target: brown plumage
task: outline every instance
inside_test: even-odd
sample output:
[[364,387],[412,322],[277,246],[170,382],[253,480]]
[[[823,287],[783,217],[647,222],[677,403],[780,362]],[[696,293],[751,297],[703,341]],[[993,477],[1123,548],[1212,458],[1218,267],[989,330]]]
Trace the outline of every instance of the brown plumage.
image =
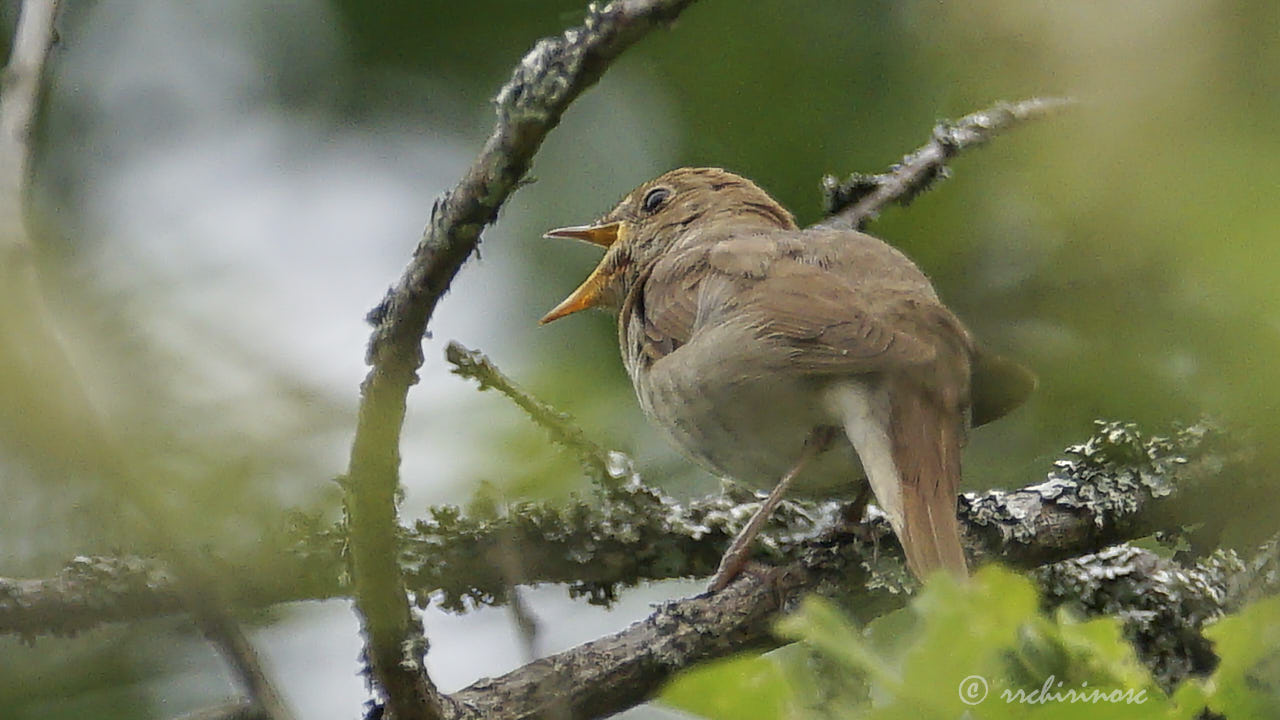
[[[993,420],[1020,404],[1035,383],[1029,373],[1010,361],[981,354],[961,322],[940,301],[926,276],[903,254],[874,237],[852,230],[798,229],[791,214],[751,181],[720,169],[682,167],[636,188],[597,224],[551,231],[548,236],[581,238],[608,248],[598,267],[574,293],[543,319],[544,323],[591,306],[617,308],[622,355],[643,410],[686,455],[716,473],[768,488],[803,465],[798,483],[827,494],[865,476],[902,542],[910,568],[921,578],[940,567],[962,575],[966,570],[955,513],[961,450],[968,427]],[[841,437],[820,454],[804,450],[828,426],[842,429]]]

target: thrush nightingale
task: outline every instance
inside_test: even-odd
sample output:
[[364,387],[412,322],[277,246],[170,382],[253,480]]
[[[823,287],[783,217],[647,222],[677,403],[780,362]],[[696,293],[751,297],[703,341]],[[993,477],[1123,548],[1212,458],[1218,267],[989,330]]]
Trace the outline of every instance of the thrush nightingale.
[[994,420],[1020,404],[1034,386],[1033,376],[1015,363],[981,351],[961,321],[941,302],[926,275],[900,251],[869,235],[849,229],[797,228],[793,215],[750,180],[718,168],[680,168],[637,187],[595,224],[551,230],[546,237],[582,239],[607,249],[599,265],[571,295],[541,319],[543,324],[593,306],[617,310],[620,351],[643,411],[683,453],[712,472],[774,491],[725,557],[711,589],[723,587],[742,567],[751,539],[792,481],[826,495],[851,490],[865,477],[903,547],[909,568],[920,578],[940,568],[961,576],[967,572],[955,511],[966,429]]

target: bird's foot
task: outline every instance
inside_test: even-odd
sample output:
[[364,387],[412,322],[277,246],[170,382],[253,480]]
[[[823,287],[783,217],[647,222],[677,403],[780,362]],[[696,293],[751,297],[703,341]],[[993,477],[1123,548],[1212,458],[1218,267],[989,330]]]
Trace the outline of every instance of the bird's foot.
[[716,573],[708,587],[708,592],[717,592],[729,584],[742,570],[748,559],[751,545],[785,494],[787,489],[811,457],[824,451],[835,436],[835,429],[829,426],[821,426],[812,430],[797,461],[783,476],[757,511],[739,533],[723,556]]

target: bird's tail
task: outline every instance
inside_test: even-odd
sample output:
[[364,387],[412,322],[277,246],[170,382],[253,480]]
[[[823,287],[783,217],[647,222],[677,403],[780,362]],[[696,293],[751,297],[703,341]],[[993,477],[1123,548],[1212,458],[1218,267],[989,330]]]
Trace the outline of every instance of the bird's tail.
[[937,395],[919,387],[901,388],[892,394],[889,428],[891,450],[900,479],[902,503],[900,517],[894,528],[903,547],[910,570],[920,579],[939,569],[944,569],[959,577],[967,576],[967,566],[961,543],[956,511],[957,496],[961,475],[961,451],[964,431],[962,414]]

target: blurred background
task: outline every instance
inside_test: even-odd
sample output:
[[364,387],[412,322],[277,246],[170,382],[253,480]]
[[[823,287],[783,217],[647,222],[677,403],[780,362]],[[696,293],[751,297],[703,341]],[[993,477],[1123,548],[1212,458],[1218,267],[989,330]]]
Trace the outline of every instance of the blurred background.
[[[483,350],[520,383],[577,418],[598,442],[633,454],[644,477],[683,497],[715,491],[717,482],[684,462],[642,420],[619,360],[612,317],[585,313],[540,329],[536,320],[577,285],[599,258],[593,247],[540,238],[546,228],[591,221],[635,185],[677,165],[717,165],[754,178],[806,223],[820,219],[820,176],[879,171],[926,140],[935,121],[1030,95],[1074,95],[1081,107],[1004,136],[954,162],[955,176],[905,209],[890,209],[870,230],[906,251],[933,277],[941,294],[987,345],[1036,369],[1042,386],[1029,405],[974,436],[966,461],[967,488],[1012,487],[1041,479],[1063,446],[1087,437],[1093,418],[1136,420],[1155,432],[1209,413],[1267,437],[1280,395],[1280,206],[1275,168],[1280,155],[1280,6],[1270,0],[1176,0],[1094,3],[892,0],[704,0],[630,51],[571,108],[536,160],[533,184],[517,192],[437,310],[403,440],[404,520],[413,521],[434,503],[465,503],[480,486],[497,499],[563,498],[588,487],[576,465],[502,399],[449,375],[442,350],[449,339]],[[36,134],[29,212],[45,294],[96,410],[125,437],[150,488],[200,546],[248,552],[294,508],[339,518],[337,475],[345,470],[368,331],[362,319],[407,263],[436,195],[453,184],[492,128],[491,99],[532,42],[582,20],[582,0],[279,0],[64,2]],[[0,717],[165,718],[234,696],[219,659],[182,618],[104,627],[72,638],[0,639]],[[38,408],[6,413],[0,450],[0,576],[47,577],[77,554],[129,552],[147,520],[93,470],[92,451],[76,447],[76,417]],[[252,633],[300,718],[352,718],[367,695],[357,673],[358,626],[346,601],[281,606],[251,617]],[[431,673],[447,691],[523,662],[508,613],[489,609],[457,617],[427,610]],[[632,592],[611,612],[571,600],[556,586],[529,592],[549,652],[619,629],[648,613],[650,602],[691,592],[699,583],[662,583]],[[43,393],[39,378],[0,373],[0,399]],[[3,3],[4,42],[11,38],[17,4]],[[676,717],[662,708],[639,708],[630,718]]]

